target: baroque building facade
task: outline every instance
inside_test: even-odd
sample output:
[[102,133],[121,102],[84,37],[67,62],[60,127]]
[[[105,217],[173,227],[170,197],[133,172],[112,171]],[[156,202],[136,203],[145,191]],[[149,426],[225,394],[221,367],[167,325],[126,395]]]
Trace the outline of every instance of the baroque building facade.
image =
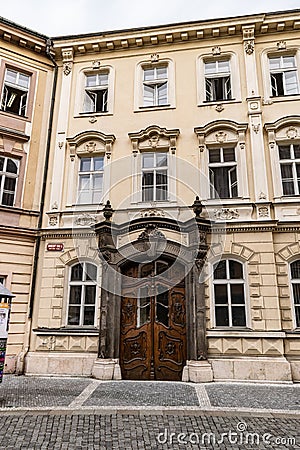
[[[300,156],[300,51],[299,42],[300,14],[299,10],[127,30],[54,38],[48,48],[49,81],[57,73],[53,120],[44,113],[36,118],[39,131],[51,121],[47,183],[36,247],[36,264],[33,281],[26,281],[32,296],[32,312],[24,357],[26,374],[60,374],[93,376],[103,379],[147,379],[199,381],[240,380],[300,381],[300,226],[299,222]],[[36,159],[43,161],[45,153],[41,148]],[[50,96],[45,96],[45,105],[50,106]],[[40,177],[41,170],[29,176]],[[2,90],[2,106],[6,100]]]

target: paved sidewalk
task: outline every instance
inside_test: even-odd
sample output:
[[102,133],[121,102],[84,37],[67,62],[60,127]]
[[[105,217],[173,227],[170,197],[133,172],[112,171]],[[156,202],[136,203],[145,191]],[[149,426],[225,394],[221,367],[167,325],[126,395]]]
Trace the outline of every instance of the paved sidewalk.
[[180,382],[138,381],[101,381],[88,378],[54,377],[31,377],[6,375],[0,385],[0,410],[52,410],[75,410],[79,408],[87,410],[106,409],[110,411],[127,410],[177,410],[234,411],[272,411],[272,413],[285,411],[300,416],[300,384],[224,383],[209,383],[197,384]]
[[87,378],[16,377],[6,375],[0,387],[0,450],[97,450],[118,449],[122,450],[141,449],[179,449],[243,450],[252,449],[271,450],[300,449],[300,385],[284,384],[217,383],[203,384],[160,382],[115,381],[103,382]]

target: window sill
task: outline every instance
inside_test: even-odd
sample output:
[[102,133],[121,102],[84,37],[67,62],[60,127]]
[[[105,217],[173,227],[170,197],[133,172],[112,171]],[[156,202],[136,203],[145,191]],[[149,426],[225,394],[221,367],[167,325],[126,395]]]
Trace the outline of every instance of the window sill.
[[114,114],[110,111],[106,112],[81,112],[74,115],[74,118],[85,118],[105,116],[111,116]]
[[134,110],[134,112],[154,111],[168,110],[175,109],[175,106],[170,104],[166,105],[157,106],[159,105],[157,105],[149,107],[150,106],[141,106],[137,109]]
[[215,106],[231,104],[238,104],[242,103],[242,100],[240,99],[229,99],[231,100],[226,100],[210,101],[212,102],[208,101],[199,102],[197,106],[200,107],[211,106]]
[[218,337],[218,338],[222,337],[242,338],[242,337],[249,338],[247,337],[254,338],[282,338],[286,337],[286,333],[281,331],[275,332],[267,331],[263,332],[259,331],[259,332],[247,327],[241,328],[237,327],[235,328],[214,328],[207,331],[207,338]]
[[286,196],[274,197],[274,204],[291,203],[299,203],[299,195],[295,195],[293,196]]
[[96,327],[92,326],[88,327],[88,326],[83,327],[77,326],[79,327],[65,326],[67,327],[55,328],[42,328],[44,327],[33,329],[33,332],[37,334],[38,335],[64,335],[68,334],[73,335],[85,335],[85,336],[89,335],[93,336],[94,335],[98,335],[99,331]]
[[12,118],[17,119],[24,121],[31,121],[31,117],[27,116],[22,116],[18,114],[13,113],[2,110],[0,110],[0,113],[4,115]]
[[277,103],[289,101],[299,101],[300,99],[300,94],[294,94],[292,95],[274,96],[266,97],[263,102],[264,107],[265,106],[268,106],[274,103]]

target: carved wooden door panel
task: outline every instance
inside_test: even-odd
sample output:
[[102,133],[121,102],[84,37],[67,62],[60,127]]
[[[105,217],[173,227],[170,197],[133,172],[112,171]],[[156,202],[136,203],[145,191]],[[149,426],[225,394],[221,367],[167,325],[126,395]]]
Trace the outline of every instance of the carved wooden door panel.
[[175,287],[165,279],[157,276],[154,284],[150,279],[138,279],[128,287],[123,287],[121,307],[121,329],[120,352],[120,362],[123,379],[134,379],[147,380],[151,379],[164,380],[181,380],[182,372],[186,359],[186,311],[184,282]]

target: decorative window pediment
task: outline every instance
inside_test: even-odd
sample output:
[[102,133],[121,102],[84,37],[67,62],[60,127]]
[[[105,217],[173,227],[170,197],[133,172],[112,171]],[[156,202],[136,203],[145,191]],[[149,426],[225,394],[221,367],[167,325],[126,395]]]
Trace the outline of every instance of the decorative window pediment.
[[247,124],[241,124],[231,121],[220,120],[208,123],[205,127],[196,127],[194,130],[198,137],[199,141],[199,147],[200,151],[203,151],[207,145],[207,147],[224,145],[231,145],[236,146],[238,143],[240,147],[245,147],[245,135],[247,128]]
[[105,154],[108,159],[110,158],[112,150],[112,146],[115,140],[115,135],[107,135],[101,132],[97,131],[85,131],[71,138],[66,138],[69,144],[70,150],[70,155],[71,159],[74,159],[75,155],[86,155]]
[[136,153],[146,151],[158,151],[162,150],[166,151],[171,151],[172,154],[175,154],[176,150],[176,140],[180,132],[179,129],[170,129],[162,128],[156,125],[152,125],[138,132],[129,133],[129,136],[132,142],[133,148],[133,152]]
[[276,142],[285,142],[293,140],[300,140],[300,116],[295,115],[293,116],[288,116],[280,119],[275,122],[265,124],[265,128],[268,134],[268,139],[270,147],[273,148]]

